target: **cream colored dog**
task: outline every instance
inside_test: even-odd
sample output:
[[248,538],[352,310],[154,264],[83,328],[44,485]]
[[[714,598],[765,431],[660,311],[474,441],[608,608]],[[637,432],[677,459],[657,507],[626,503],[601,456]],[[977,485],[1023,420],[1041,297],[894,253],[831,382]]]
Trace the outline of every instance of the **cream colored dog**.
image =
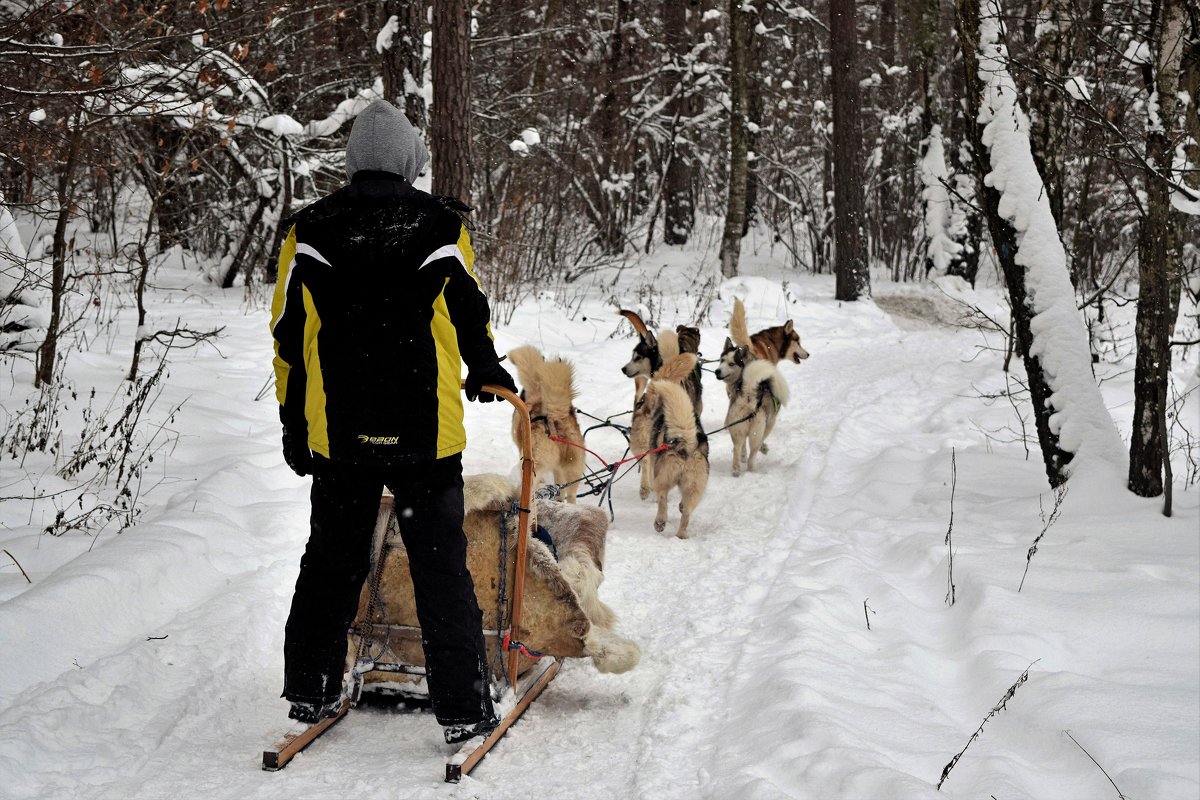
[[[509,351],[508,357],[515,367],[532,423],[532,446],[536,480],[540,483],[568,484],[561,495],[570,503],[574,502],[585,467],[583,435],[577,420],[573,401],[576,396],[573,368],[570,362],[560,358],[547,361],[535,347],[527,345]],[[514,410],[512,436],[519,446],[520,413]]]
[[691,514],[705,493],[709,470],[707,438],[701,428],[688,395],[678,382],[657,379],[651,381],[643,397],[651,422],[650,448],[654,451],[648,457],[653,486],[658,498],[658,508],[654,525],[660,533],[666,526],[668,494],[677,487],[682,494],[679,506],[681,517],[676,534],[677,538],[689,538],[688,527]]

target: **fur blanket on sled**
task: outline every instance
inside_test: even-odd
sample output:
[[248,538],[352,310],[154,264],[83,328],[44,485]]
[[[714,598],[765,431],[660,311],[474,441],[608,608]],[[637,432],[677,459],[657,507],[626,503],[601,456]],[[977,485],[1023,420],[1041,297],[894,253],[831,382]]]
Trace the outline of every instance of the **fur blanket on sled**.
[[[604,551],[608,520],[607,515],[599,508],[542,500],[536,500],[536,521],[549,532],[557,554],[557,560],[545,544],[532,537],[528,539],[529,568],[544,573],[571,595],[589,623],[584,634],[584,655],[591,658],[598,672],[621,673],[633,668],[640,659],[640,649],[636,643],[615,633],[617,617],[611,608],[598,598],[598,589],[603,580]],[[519,492],[506,477],[492,474],[464,476],[464,499],[466,512],[504,508],[519,497]],[[509,546],[515,547],[515,538]]]

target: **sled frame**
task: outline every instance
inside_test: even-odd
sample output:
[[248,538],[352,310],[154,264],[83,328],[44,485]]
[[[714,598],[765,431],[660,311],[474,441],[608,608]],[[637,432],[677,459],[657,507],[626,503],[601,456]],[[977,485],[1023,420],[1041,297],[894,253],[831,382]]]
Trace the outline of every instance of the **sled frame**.
[[518,699],[513,709],[506,714],[494,730],[481,742],[478,737],[468,740],[458,752],[446,762],[445,783],[457,783],[474,768],[517,720],[557,674],[563,663],[562,659],[547,657],[516,684],[514,693]]
[[286,734],[272,747],[262,752],[262,769],[266,771],[277,771],[283,769],[296,755],[327,730],[342,719],[350,710],[350,701],[346,699],[335,716],[321,720],[305,729]]

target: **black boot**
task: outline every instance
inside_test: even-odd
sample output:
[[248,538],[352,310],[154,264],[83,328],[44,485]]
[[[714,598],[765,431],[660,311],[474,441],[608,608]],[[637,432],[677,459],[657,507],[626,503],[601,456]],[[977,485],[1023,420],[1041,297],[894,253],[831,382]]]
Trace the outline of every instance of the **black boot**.
[[444,736],[446,743],[451,744],[459,743],[475,737],[487,737],[498,725],[500,721],[498,717],[492,716],[475,724],[459,725],[450,725],[444,726]]
[[344,700],[339,699],[325,703],[316,703],[300,701],[292,702],[288,717],[302,723],[313,724],[321,720],[337,716],[342,707]]

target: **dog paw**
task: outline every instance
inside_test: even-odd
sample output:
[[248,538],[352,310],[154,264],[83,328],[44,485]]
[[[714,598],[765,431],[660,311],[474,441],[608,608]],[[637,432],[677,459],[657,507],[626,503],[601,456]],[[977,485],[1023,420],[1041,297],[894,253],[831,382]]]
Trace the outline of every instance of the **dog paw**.
[[641,488],[639,493],[640,499],[644,501],[648,499],[651,493],[649,489],[645,488]]
[[760,451],[763,455],[768,453],[768,446],[764,441],[760,447]]
[[660,521],[656,520],[654,523],[654,527],[657,532],[662,532],[665,528],[665,521]]
[[741,467],[736,467],[732,469],[732,473],[733,477],[740,477],[742,473]]
[[681,539],[685,539],[689,538],[689,532],[685,529],[681,528],[681,529],[677,531],[676,536]]

